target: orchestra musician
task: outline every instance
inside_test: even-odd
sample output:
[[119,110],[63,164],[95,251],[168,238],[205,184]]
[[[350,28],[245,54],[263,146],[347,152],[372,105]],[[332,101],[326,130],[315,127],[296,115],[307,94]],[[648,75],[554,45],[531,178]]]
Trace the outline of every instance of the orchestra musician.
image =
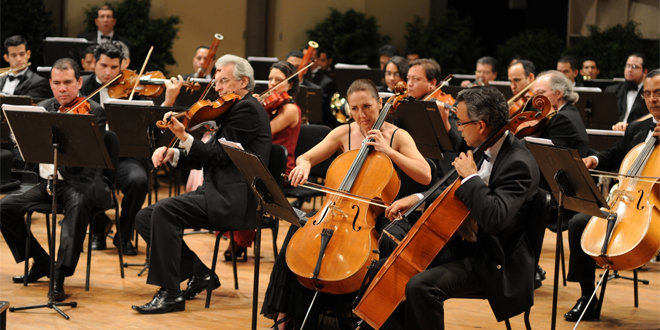
[[497,60],[490,56],[486,56],[479,58],[476,64],[475,79],[474,83],[467,80],[461,81],[461,87],[470,87],[478,85],[487,86],[490,81],[494,81],[497,77]]
[[617,105],[619,116],[619,122],[612,126],[612,130],[619,131],[625,131],[627,126],[635,120],[648,114],[648,110],[644,101],[641,95],[644,89],[643,85],[648,71],[646,55],[642,53],[635,53],[630,55],[627,59],[624,70],[624,74],[625,82],[609,86],[605,88],[604,92],[615,93],[617,98]]
[[[0,78],[0,91],[6,95],[26,95],[35,98],[50,98],[54,96],[47,80],[34,72],[28,67],[17,72],[14,72]],[[29,61],[31,54],[27,41],[20,35],[15,35],[6,39],[3,44],[3,58],[13,70],[26,65]]]
[[[300,107],[294,102],[298,89],[298,75],[294,75],[288,83],[284,83],[280,85],[272,91],[273,94],[288,95],[288,101],[274,110],[266,103],[270,118],[270,125],[272,136],[272,143],[284,146],[287,150],[287,163],[285,173],[287,176],[295,166],[295,151],[300,131],[300,127],[302,122]],[[224,253],[225,262],[233,260],[230,248],[234,248],[234,255],[238,261],[243,256],[243,260],[247,260],[247,248],[251,246],[254,240],[256,232],[255,230],[234,231],[234,245],[229,247]],[[270,69],[268,84],[269,90],[279,84],[296,71],[293,65],[283,60],[272,65]]]
[[[643,90],[641,94],[652,116],[644,121],[634,122],[627,126],[624,136],[619,140],[608,150],[602,151],[595,155],[582,159],[587,168],[608,171],[614,171],[619,168],[624,158],[633,147],[648,140],[653,136],[660,137],[660,69],[655,69],[648,73],[644,81]],[[595,289],[595,278],[596,264],[594,260],[584,252],[581,246],[582,233],[592,216],[580,213],[576,215],[568,222],[568,236],[570,252],[569,261],[569,271],[567,277],[567,281],[580,283],[581,296],[573,308],[564,315],[565,319],[569,321],[577,321],[581,314],[586,310],[583,320],[592,320],[596,318],[595,312],[598,302],[596,298],[588,305],[589,298]]]
[[[82,95],[89,95],[118,75],[121,71],[121,66],[124,55],[121,48],[116,43],[108,42],[100,45],[95,49],[94,56],[95,62],[94,73],[89,75],[83,76],[83,85],[81,89]],[[108,94],[108,88],[105,88],[91,98],[91,99],[103,106],[107,101],[110,98]]]
[[[461,184],[454,195],[465,204],[478,225],[476,244],[454,239],[444,254],[437,257],[426,270],[412,277],[406,286],[405,295],[406,299],[380,329],[444,329],[444,301],[451,298],[459,298],[481,293],[487,298],[498,321],[517,315],[533,305],[533,279],[535,260],[531,247],[527,244],[524,229],[529,219],[522,216],[521,212],[536,194],[540,175],[535,159],[520,140],[507,132],[491,147],[485,152],[488,157],[479,165],[475,164],[472,151],[462,152],[452,163],[462,179]],[[508,107],[504,97],[496,88],[485,86],[462,90],[458,95],[457,125],[468,147],[476,147],[486,140],[492,132],[508,120]],[[412,195],[394,202],[386,211],[387,218],[393,219],[419,201],[418,195]]]
[[[195,54],[193,58],[192,65],[193,63],[194,72],[190,74],[182,75],[183,79],[185,80],[189,78],[193,78],[200,67],[202,67],[206,60],[208,56],[210,51],[208,46],[203,45],[198,47],[195,51]],[[206,76],[200,78],[212,79],[213,75],[213,72],[209,72]]]
[[564,74],[571,82],[573,87],[580,87],[584,86],[583,81],[579,75],[579,70],[578,61],[574,57],[570,56],[561,57],[557,63],[557,70]]
[[114,30],[116,23],[116,19],[114,16],[114,9],[108,5],[102,5],[97,12],[97,17],[94,21],[97,27],[97,31],[83,32],[79,33],[77,37],[86,39],[89,41],[100,44],[112,41],[121,41],[130,48],[132,44],[128,39],[120,36]]
[[404,58],[399,56],[392,56],[388,61],[383,72],[384,76],[385,86],[379,86],[378,88],[379,92],[386,92],[393,93],[395,87],[397,83],[404,80],[407,76],[408,71],[409,67],[408,61]]
[[535,75],[536,73],[534,64],[530,61],[521,59],[515,61],[511,63],[508,69],[508,79],[511,84],[511,89],[514,95],[516,95],[522,91],[528,85],[535,80]]
[[385,69],[385,65],[389,60],[391,57],[395,56],[399,56],[399,52],[397,48],[395,46],[387,44],[379,48],[379,57],[380,69],[383,70]]
[[83,71],[92,72],[94,71],[95,66],[95,62],[94,55],[97,45],[91,45],[87,47],[86,47],[83,53],[83,57],[80,59],[81,63],[81,67]]
[[[338,151],[344,152],[360,148],[366,138],[374,138],[375,142],[368,142],[375,150],[387,154],[398,169],[420,184],[428,184],[432,179],[429,165],[417,149],[414,141],[408,132],[385,121],[380,131],[371,129],[382,107],[382,100],[379,96],[375,84],[369,80],[361,79],[353,82],[347,92],[347,99],[354,122],[340,126],[331,131],[320,143],[296,159],[296,167],[288,174],[292,186],[306,183],[312,166],[320,163]],[[272,271],[262,311],[265,316],[277,321],[275,327],[283,330],[289,320],[295,320],[294,323],[299,324],[311,302],[313,291],[303,287],[287,266],[285,260],[288,242],[298,227],[292,226],[288,232]],[[350,303],[354,295],[328,295],[321,296],[317,300],[334,301],[330,305],[350,316]],[[399,227],[388,227],[388,232],[400,239],[407,233],[407,228]],[[385,217],[379,217],[376,227],[379,234],[390,222]],[[395,246],[386,246],[380,243],[379,250],[388,255]]]
[[[17,262],[26,261],[25,246],[28,235],[30,235],[30,254],[35,261],[28,273],[28,282],[33,283],[45,276],[49,276],[50,259],[47,253],[27,229],[24,217],[29,207],[39,204],[51,203],[52,199],[49,193],[53,175],[57,175],[57,190],[58,203],[64,206],[64,217],[61,221],[61,232],[55,274],[53,291],[48,293],[49,300],[60,301],[65,299],[64,283],[65,277],[73,276],[79,259],[93,207],[107,208],[111,202],[109,188],[105,185],[101,169],[59,166],[57,174],[53,174],[54,166],[50,164],[27,164],[26,169],[36,172],[40,176],[38,185],[21,195],[9,195],[0,200],[1,219],[0,226],[4,238]],[[82,84],[79,67],[73,59],[64,58],[55,62],[52,66],[50,84],[54,97],[38,103],[49,112],[58,112],[60,107],[68,105],[77,97]],[[101,133],[105,132],[106,117],[104,109],[94,101],[88,99],[91,109],[91,114],[95,116]],[[13,277],[14,283],[23,283],[24,275]]]
[[[332,114],[330,106],[332,97],[336,91],[335,81],[330,77],[329,70],[332,64],[332,58],[327,49],[317,48],[312,57],[313,63],[303,80],[307,79],[317,85],[321,88],[322,114],[322,121],[326,126],[335,127],[339,125],[336,119]],[[303,56],[307,53],[308,48],[303,48]]]
[[597,79],[597,78],[600,73],[600,69],[598,68],[597,63],[594,57],[587,57],[587,58],[583,60],[582,67],[579,74],[583,76],[585,80],[592,79]]
[[[152,161],[155,167],[167,162],[178,168],[204,168],[204,185],[193,192],[161,200],[143,209],[136,215],[138,232],[151,247],[150,266],[147,283],[160,287],[151,301],[141,306],[132,306],[133,310],[143,314],[158,314],[185,310],[185,300],[193,298],[212,283],[214,289],[220,286],[219,280],[183,240],[183,230],[189,228],[220,228],[230,230],[256,229],[257,200],[236,166],[224,151],[219,140],[225,140],[240,143],[245,150],[259,156],[265,161],[269,160],[272,139],[268,117],[262,106],[250,93],[255,86],[253,70],[247,60],[233,55],[224,55],[215,62],[215,89],[221,97],[234,93],[241,98],[224,113],[218,129],[208,142],[204,143],[187,133],[184,126],[176,118],[172,118],[168,126],[181,142],[178,148],[159,147],[153,154]],[[180,291],[180,283],[189,278],[186,291]],[[173,114],[168,112],[166,119]]]

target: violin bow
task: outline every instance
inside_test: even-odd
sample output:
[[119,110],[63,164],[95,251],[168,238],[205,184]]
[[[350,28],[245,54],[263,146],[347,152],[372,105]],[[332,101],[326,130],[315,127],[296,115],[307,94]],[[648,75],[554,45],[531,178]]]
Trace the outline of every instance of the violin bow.
[[140,72],[135,82],[131,93],[128,100],[131,101],[133,98],[136,89],[143,74],[151,55],[154,48],[154,46],[151,46],[150,50],[149,50],[142,67]]
[[526,94],[533,85],[535,82],[536,81],[532,81],[524,88],[517,94],[507,101],[508,106],[510,107],[521,98]]
[[423,101],[429,101],[435,93],[439,91],[442,87],[446,86],[451,79],[453,78],[453,74],[449,74],[441,83],[439,86],[430,93],[429,92],[428,96],[423,99]]
[[102,90],[107,87],[121,77],[123,74],[121,71],[119,74],[106,83],[101,86],[93,92],[88,95],[84,100],[80,102],[75,106],[68,110],[67,111],[66,113],[71,113],[81,105],[87,101]]
[[272,91],[284,83],[287,82],[295,76],[301,73],[301,72],[305,70],[315,63],[315,61],[311,61],[306,65],[277,84],[272,87],[261,94],[259,95],[258,99],[260,103],[265,99],[265,97],[269,96]]

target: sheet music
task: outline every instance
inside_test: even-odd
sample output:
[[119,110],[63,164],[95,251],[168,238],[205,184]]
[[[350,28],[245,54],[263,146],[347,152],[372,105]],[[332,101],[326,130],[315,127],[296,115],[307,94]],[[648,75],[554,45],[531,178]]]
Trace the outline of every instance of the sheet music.
[[602,130],[600,130],[602,129],[586,129],[588,135],[592,135],[609,136],[623,136],[625,132],[623,131]]
[[78,38],[60,37],[47,37],[43,40],[45,41],[54,42],[67,42],[84,43],[88,43],[88,40],[84,38]]
[[224,145],[226,145],[233,148],[241,150],[245,150],[244,149],[240,143],[226,140],[223,136],[222,138],[218,139],[218,143],[219,142]]
[[124,105],[143,106],[154,106],[154,104],[152,100],[130,100],[121,99],[109,98],[106,103],[107,104],[119,104]]
[[2,111],[9,110],[28,111],[47,112],[47,111],[44,107],[38,106],[17,105],[3,104],[2,105]]
[[337,63],[335,66],[335,69],[370,69],[368,65],[364,64],[360,65],[352,64],[341,63]]
[[554,145],[552,141],[548,139],[539,138],[527,136],[523,139],[524,141],[538,144],[547,145]]

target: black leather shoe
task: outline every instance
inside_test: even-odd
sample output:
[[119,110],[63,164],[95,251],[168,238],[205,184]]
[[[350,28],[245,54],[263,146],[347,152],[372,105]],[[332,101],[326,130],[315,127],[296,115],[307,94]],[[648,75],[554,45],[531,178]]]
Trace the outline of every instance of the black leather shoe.
[[[132,256],[137,256],[138,252],[135,248],[130,241],[122,241],[122,251],[123,255]],[[113,243],[116,247],[118,247],[118,243],[116,239],[115,240],[114,238]]]
[[571,321],[577,321],[584,310],[587,309],[582,320],[595,320],[596,316],[596,309],[598,301],[594,296],[594,298],[589,306],[587,306],[587,302],[589,301],[589,297],[585,296],[581,296],[578,300],[574,307],[568,312],[564,316],[566,320]]
[[149,303],[141,306],[132,305],[132,309],[142,314],[160,314],[172,312],[185,311],[185,301],[183,297],[183,291],[177,295],[172,295],[166,288],[160,288]]
[[50,301],[55,301],[59,302],[64,301],[66,297],[64,289],[64,278],[61,279],[57,278],[54,280],[53,290],[48,292],[48,297]]
[[190,300],[194,298],[198,294],[206,290],[208,287],[210,281],[213,281],[212,289],[215,290],[221,286],[218,276],[210,273],[203,277],[192,276],[188,282],[187,287],[183,294],[183,295],[186,300]]
[[[35,283],[41,278],[45,276],[49,276],[50,270],[49,272],[49,268],[50,262],[48,258],[44,261],[38,261],[40,262],[35,261],[31,268],[28,272],[28,283]],[[12,278],[13,282],[18,283],[24,283],[24,275],[20,275]]]
[[537,289],[541,287],[542,285],[542,281],[546,279],[546,271],[541,268],[541,267],[537,265],[537,268],[535,273],[534,288]]
[[97,235],[93,235],[92,242],[92,250],[104,250],[107,248],[106,241],[106,236],[103,234],[99,234]]

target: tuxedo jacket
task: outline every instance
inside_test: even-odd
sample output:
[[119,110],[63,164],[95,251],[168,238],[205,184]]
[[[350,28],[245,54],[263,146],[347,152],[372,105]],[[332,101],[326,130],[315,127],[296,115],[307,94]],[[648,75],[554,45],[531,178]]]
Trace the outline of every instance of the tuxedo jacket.
[[550,139],[554,145],[568,148],[577,149],[581,157],[587,157],[589,152],[589,141],[586,129],[578,111],[573,104],[567,104],[562,107],[560,111],[550,119],[541,133],[540,138]]
[[[97,82],[95,73],[90,74],[92,75],[87,75],[83,76],[83,82],[82,86],[80,90],[81,95],[85,96],[85,97],[92,93],[102,85]],[[100,96],[98,92],[97,94],[90,99],[96,102],[100,104]]]
[[[104,181],[101,169],[66,166],[59,166],[58,170],[61,174],[65,182],[86,195],[89,199],[94,207],[107,208],[111,205],[111,197],[109,188]],[[96,117],[97,123],[102,137],[105,132],[106,120],[106,115],[104,109],[96,102],[89,100],[90,105],[92,109],[90,113]],[[60,105],[54,97],[40,102],[37,106],[42,106],[49,112],[58,112]],[[26,170],[38,171],[38,164],[26,164]]]
[[[616,93],[617,105],[619,116],[619,122],[623,121],[626,113],[627,99],[627,92],[626,83],[622,81],[622,83],[611,85],[605,88],[604,92]],[[627,120],[628,123],[631,123],[635,120],[648,114],[649,112],[645,102],[641,95],[643,91],[643,85],[636,97]]]
[[215,134],[205,143],[198,139],[195,139],[188,153],[181,149],[177,168],[198,169],[203,168],[204,176],[203,185],[194,193],[204,193],[207,206],[208,218],[213,225],[229,230],[255,229],[256,225],[256,210],[258,202],[249,185],[244,179],[236,166],[225,152],[218,140],[224,138],[229,141],[239,142],[246,151],[260,156],[264,163],[268,164],[272,142],[269,118],[261,105],[251,94],[247,94],[239,101],[230,107]]
[[[91,42],[97,43],[98,41],[98,36],[97,31],[93,31],[91,32],[83,32],[79,33],[77,37],[80,38],[84,38]],[[128,39],[127,39],[119,35],[115,32],[110,40],[113,41],[120,41],[127,45],[130,51],[132,44]]]
[[[52,89],[50,87],[49,81],[45,78],[42,77],[28,68],[24,74],[27,78],[19,83],[14,91],[13,95],[25,95],[29,96],[33,98],[40,98],[45,99],[53,97]],[[0,91],[3,87],[8,78],[8,76],[3,76],[5,77],[0,77]]]
[[537,192],[540,174],[536,160],[522,142],[510,134],[506,137],[493,165],[488,186],[478,177],[471,178],[457,189],[455,195],[467,206],[478,225],[476,248],[473,265],[491,307],[498,321],[514,316],[533,306],[534,286],[535,258],[532,247],[525,234],[526,228],[534,218],[529,216],[527,207]]
[[602,151],[595,155],[599,161],[597,168],[598,170],[611,171],[618,169],[628,152],[637,145],[644,142],[650,130],[651,130],[656,126],[652,118],[648,118],[647,120],[631,123],[626,130],[623,137],[616,142],[609,150]]

